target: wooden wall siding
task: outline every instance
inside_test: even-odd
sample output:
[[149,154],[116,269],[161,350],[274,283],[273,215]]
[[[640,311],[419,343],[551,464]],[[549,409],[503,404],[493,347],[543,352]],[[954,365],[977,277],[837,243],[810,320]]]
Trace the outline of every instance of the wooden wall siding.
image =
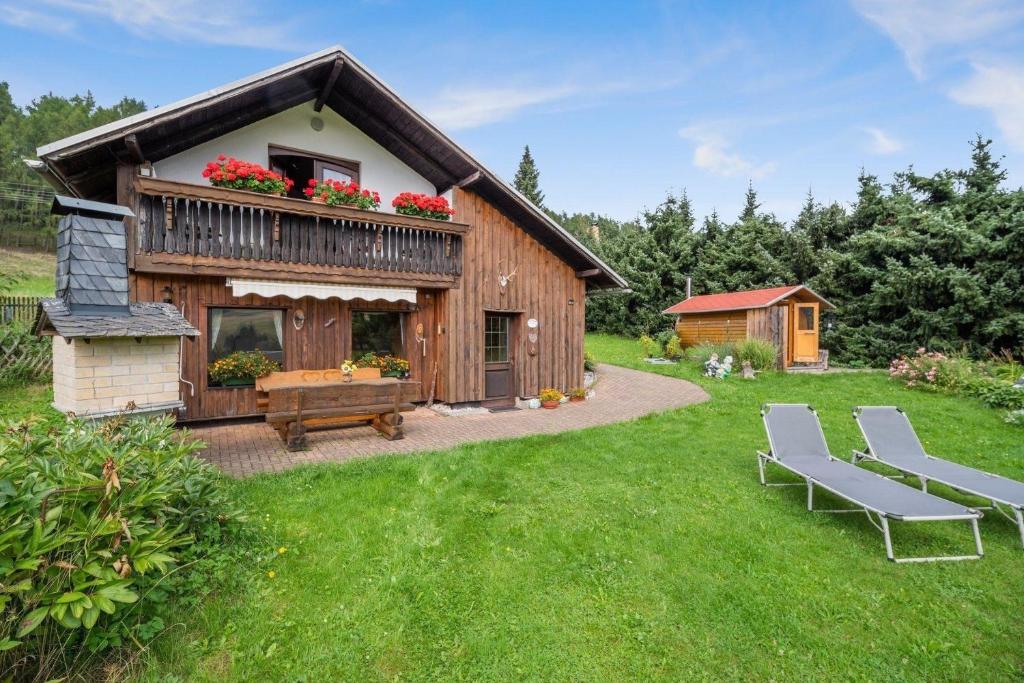
[[684,347],[691,346],[707,341],[715,342],[740,341],[747,337],[748,323],[748,310],[682,315],[676,325],[676,330]]
[[791,354],[789,348],[789,305],[778,305],[767,308],[747,310],[747,335],[752,338],[762,339],[773,343],[778,350],[777,367],[782,368],[788,366]]
[[[516,313],[513,324],[518,326],[518,342],[512,352],[515,364],[516,393],[520,396],[535,396],[542,387],[552,386],[563,390],[582,384],[585,285],[572,268],[526,233],[505,215],[475,193],[458,187],[454,192],[455,220],[472,225],[463,238],[463,275],[459,288],[440,291],[439,320],[446,330],[442,353],[439,393],[446,401],[455,403],[482,400],[484,396],[483,343],[484,316],[487,311]],[[526,320],[532,317],[538,320],[536,355],[530,356]],[[503,289],[498,282],[499,269],[506,274],[515,270],[511,283]]]
[[[338,299],[321,300],[307,297],[297,301],[284,297],[264,298],[253,295],[234,297],[224,278],[135,273],[132,277],[130,292],[134,301],[162,301],[165,287],[172,287],[173,302],[200,331],[201,336],[184,341],[182,360],[182,377],[195,385],[195,395],[191,395],[187,384],[181,383],[182,398],[186,406],[182,421],[258,414],[255,392],[252,388],[223,389],[206,387],[207,345],[207,308],[221,306],[247,306],[285,308],[284,333],[284,370],[336,368],[351,353],[350,318],[351,310],[407,310],[410,306],[401,303],[346,301]],[[426,400],[436,348],[435,338],[429,334],[435,323],[435,308],[439,290],[418,290],[416,310],[408,312],[405,319],[405,357],[410,360],[412,378],[421,382],[422,400]],[[423,323],[427,339],[427,356],[415,340],[416,323]],[[295,309],[303,309],[305,321],[301,330],[296,330],[291,320]],[[333,317],[334,323],[326,326]]]

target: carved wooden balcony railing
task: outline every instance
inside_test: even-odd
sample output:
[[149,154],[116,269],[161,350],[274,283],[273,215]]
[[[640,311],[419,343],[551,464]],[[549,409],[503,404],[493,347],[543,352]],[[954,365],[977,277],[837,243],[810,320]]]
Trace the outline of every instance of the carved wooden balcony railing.
[[391,281],[450,286],[462,273],[462,235],[470,228],[466,224],[343,207],[334,207],[302,200],[137,176],[134,181],[136,265],[149,270],[160,270],[159,265],[190,266],[192,272],[215,274],[255,270],[268,277],[278,270],[282,278],[293,273],[365,275],[378,282]]

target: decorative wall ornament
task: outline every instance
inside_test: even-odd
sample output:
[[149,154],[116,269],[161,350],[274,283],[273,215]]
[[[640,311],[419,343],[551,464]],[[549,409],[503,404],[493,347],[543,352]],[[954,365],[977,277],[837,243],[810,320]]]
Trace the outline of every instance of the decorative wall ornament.
[[504,294],[507,287],[511,282],[515,275],[518,269],[518,265],[514,267],[507,275],[501,265],[507,262],[499,261],[498,266],[498,282],[500,289],[500,293]]
[[422,323],[417,323],[415,330],[415,339],[418,344],[421,344],[422,350],[422,356],[426,357],[427,353],[426,348],[426,339],[424,335],[424,327]]
[[527,350],[528,355],[532,356],[536,356],[538,352],[537,344],[539,336],[537,330],[539,323],[535,318],[528,319],[526,324],[528,329],[527,336],[528,345]]
[[303,309],[296,309],[293,314],[293,325],[296,330],[301,330],[304,325],[306,318]]

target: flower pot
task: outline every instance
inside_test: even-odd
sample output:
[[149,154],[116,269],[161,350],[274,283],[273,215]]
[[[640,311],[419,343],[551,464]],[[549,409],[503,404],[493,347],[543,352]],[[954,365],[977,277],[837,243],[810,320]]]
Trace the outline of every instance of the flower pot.
[[313,203],[324,204],[326,203],[326,201],[323,197],[319,196],[314,196],[310,198]]
[[235,387],[250,386],[253,384],[253,380],[249,378],[230,378],[222,381],[221,384],[226,387]]
[[352,382],[353,378],[351,373],[346,373],[344,374],[343,375],[343,382],[348,383]]
[[582,396],[572,396],[569,398],[570,402],[582,402],[586,400],[586,397]]
[[553,401],[542,401],[541,406],[546,409],[555,409],[559,407],[560,403],[557,399]]

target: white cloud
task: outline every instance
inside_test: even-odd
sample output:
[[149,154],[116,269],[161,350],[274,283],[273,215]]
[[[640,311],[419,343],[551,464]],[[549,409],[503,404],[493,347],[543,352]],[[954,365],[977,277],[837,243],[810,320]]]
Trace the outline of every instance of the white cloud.
[[524,109],[565,99],[581,92],[576,86],[558,86],[560,87],[537,88],[504,87],[494,88],[447,88],[441,92],[436,101],[427,108],[428,116],[440,126],[454,130],[476,127],[510,118]]
[[0,6],[0,22],[19,28],[25,28],[37,30],[48,33],[65,34],[70,33],[74,27],[74,22],[55,16],[5,4]]
[[972,63],[973,73],[968,80],[951,91],[950,95],[956,102],[969,106],[989,109],[1007,141],[1016,149],[1024,150],[1024,68],[1017,66],[995,66]]
[[912,73],[920,80],[925,76],[925,59],[938,47],[965,47],[1004,32],[1024,19],[1024,5],[1018,0],[853,0],[852,4],[859,13],[882,29],[901,49]]
[[128,31],[141,37],[159,37],[181,42],[279,49],[287,49],[295,43],[288,36],[290,24],[279,20],[262,19],[248,9],[246,4],[212,2],[201,0],[132,0],[127,2],[120,0],[39,0],[38,4],[47,5],[61,11],[70,30],[82,19],[104,20],[113,22]]
[[899,140],[891,136],[881,129],[876,127],[865,126],[861,129],[868,134],[869,142],[868,148],[872,153],[882,155],[892,154],[900,151],[904,148],[904,144]]
[[716,175],[725,177],[742,176],[759,180],[775,171],[777,165],[773,162],[757,163],[730,150],[731,146],[725,136],[711,125],[703,124],[696,124],[680,129],[679,135],[684,139],[694,142],[693,163],[696,167]]

